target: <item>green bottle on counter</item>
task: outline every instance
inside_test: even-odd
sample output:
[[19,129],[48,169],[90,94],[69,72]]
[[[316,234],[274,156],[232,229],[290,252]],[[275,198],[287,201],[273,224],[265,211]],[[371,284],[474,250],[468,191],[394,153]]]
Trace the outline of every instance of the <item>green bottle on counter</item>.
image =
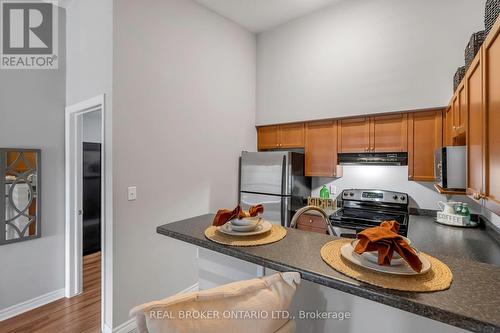
[[324,184],[320,191],[320,198],[323,199],[329,199],[329,191],[325,185]]

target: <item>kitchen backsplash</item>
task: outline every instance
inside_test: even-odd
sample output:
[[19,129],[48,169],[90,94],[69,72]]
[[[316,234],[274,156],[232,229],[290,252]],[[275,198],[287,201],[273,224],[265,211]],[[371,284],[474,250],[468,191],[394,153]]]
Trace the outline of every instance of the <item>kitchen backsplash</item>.
[[408,181],[408,166],[375,166],[345,165],[343,168],[343,177],[339,178],[326,178],[312,177],[312,196],[319,196],[319,192],[323,185],[336,187],[336,195],[330,194],[330,198],[335,198],[345,189],[355,188],[391,190],[406,193],[410,196],[410,207],[422,209],[438,210],[437,201],[458,201],[468,203],[472,212],[483,216],[499,228],[500,228],[500,217],[484,208],[482,208],[472,200],[464,196],[455,196],[447,197],[436,192],[434,188],[434,184],[430,182],[420,182]]
[[[372,189],[379,189],[396,191],[406,193],[411,197],[410,206],[416,208],[438,210],[437,201],[447,201],[446,196],[438,194],[434,188],[434,184],[430,182],[420,182],[408,181],[408,166],[375,166],[347,165],[343,167],[343,177],[339,178],[313,178],[312,183],[312,196],[319,196],[319,191],[323,185],[327,185],[328,189],[332,185],[336,187],[336,195],[329,194],[336,197],[342,190],[351,188]],[[465,202],[469,204],[473,212],[478,213],[482,212],[480,206],[465,196],[453,196],[447,200]]]

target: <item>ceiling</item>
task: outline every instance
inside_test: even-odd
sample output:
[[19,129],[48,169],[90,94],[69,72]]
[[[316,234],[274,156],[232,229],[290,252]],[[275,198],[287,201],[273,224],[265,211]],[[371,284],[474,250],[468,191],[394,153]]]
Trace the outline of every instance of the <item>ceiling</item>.
[[281,24],[341,0],[195,0],[196,2],[229,19],[237,23],[252,32],[258,33],[275,27]]

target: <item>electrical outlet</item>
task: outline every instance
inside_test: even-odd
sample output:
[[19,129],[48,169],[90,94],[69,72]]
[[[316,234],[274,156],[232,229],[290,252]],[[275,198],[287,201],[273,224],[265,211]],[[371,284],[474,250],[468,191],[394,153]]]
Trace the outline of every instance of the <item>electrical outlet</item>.
[[335,194],[337,193],[337,189],[336,186],[332,185],[330,185],[330,194]]
[[131,186],[133,187],[128,187],[128,201],[135,201],[137,198],[137,190],[136,186]]

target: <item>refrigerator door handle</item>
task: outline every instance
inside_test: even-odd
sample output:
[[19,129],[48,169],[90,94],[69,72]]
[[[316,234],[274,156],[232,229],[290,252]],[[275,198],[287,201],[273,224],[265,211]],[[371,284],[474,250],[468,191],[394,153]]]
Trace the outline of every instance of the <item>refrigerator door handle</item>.
[[[250,202],[244,199],[241,199],[241,203],[251,207],[252,206],[258,205],[261,204],[265,205],[266,204],[275,204],[278,202],[276,201],[266,201],[264,200],[256,202]],[[283,199],[281,205],[283,206]],[[280,197],[275,197],[278,198]]]
[[282,167],[282,177],[281,182],[282,180],[281,188],[282,186],[281,192],[282,194],[286,194],[287,193],[286,190],[287,176],[286,159],[287,161],[286,156],[283,156]]
[[290,200],[291,202],[291,197],[283,197],[281,201],[281,214],[282,218],[281,225],[285,227],[288,227],[290,222],[291,217],[290,215],[291,213],[290,208],[291,210],[291,205]]
[[286,198],[282,198],[281,203],[281,225],[284,226],[286,225],[286,219],[285,214],[286,210],[285,206]]

